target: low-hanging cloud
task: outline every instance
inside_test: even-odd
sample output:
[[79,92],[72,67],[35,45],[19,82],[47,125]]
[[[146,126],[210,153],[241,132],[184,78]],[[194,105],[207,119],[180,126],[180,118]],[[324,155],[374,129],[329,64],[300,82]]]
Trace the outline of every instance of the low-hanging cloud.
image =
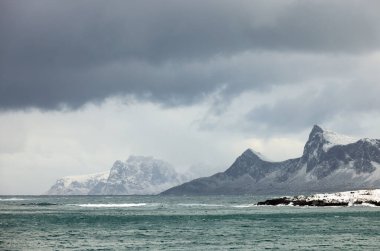
[[350,118],[350,123],[354,124],[356,131],[360,125],[360,122],[353,118],[368,113],[380,114],[380,101],[377,94],[380,93],[380,86],[376,83],[368,83],[352,82],[350,83],[332,85],[326,84],[320,84],[318,88],[311,88],[291,96],[279,98],[271,104],[267,104],[256,107],[246,114],[246,119],[266,131],[269,129],[273,132],[276,131],[283,133],[288,131],[301,130],[311,125],[335,120],[339,116]]
[[[306,80],[321,73],[327,73],[324,69],[317,68],[313,71],[302,65],[304,61],[292,60],[293,55],[327,55],[333,62],[336,55],[364,55],[380,49],[380,18],[376,10],[380,7],[377,1],[181,1],[45,1],[2,1],[0,11],[0,30],[2,37],[0,44],[0,109],[22,109],[30,107],[45,109],[56,109],[62,106],[77,108],[88,102],[101,101],[108,97],[130,95],[140,99],[170,106],[191,104],[225,86],[223,94],[227,98],[249,90],[265,90],[273,86]],[[302,69],[310,75],[303,74]]]

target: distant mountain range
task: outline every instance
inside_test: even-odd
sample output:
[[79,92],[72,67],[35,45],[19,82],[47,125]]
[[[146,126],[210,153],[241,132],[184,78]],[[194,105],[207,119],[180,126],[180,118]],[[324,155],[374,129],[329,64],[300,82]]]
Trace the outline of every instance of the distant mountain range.
[[330,192],[361,189],[376,188],[380,187],[380,140],[374,139],[356,139],[325,130],[315,124],[310,134],[301,157],[280,162],[270,162],[249,148],[225,171],[208,177],[196,179],[178,186],[166,190],[161,194],[168,195],[213,195],[223,194],[227,195],[240,194],[288,194],[322,192]]
[[151,157],[135,156],[130,156],[126,162],[116,161],[113,165],[110,171],[94,174],[75,176],[69,176],[58,179],[54,185],[49,190],[46,194],[51,195],[130,195],[157,194],[169,188],[180,184],[186,181],[190,180],[190,176],[177,173],[171,165],[166,162]]

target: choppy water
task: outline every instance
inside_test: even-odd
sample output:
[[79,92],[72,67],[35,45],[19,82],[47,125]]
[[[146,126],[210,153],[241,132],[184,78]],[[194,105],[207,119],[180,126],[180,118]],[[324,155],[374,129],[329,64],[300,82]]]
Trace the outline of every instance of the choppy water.
[[1,196],[0,201],[0,249],[11,250],[59,250],[63,249],[90,250],[138,249],[161,250],[224,250],[228,249],[249,250],[277,249],[284,250],[380,250],[380,208],[364,207],[355,207],[317,208],[254,206],[255,202],[265,198],[245,196],[162,197],[158,196],[120,196],[36,197],[9,197]]

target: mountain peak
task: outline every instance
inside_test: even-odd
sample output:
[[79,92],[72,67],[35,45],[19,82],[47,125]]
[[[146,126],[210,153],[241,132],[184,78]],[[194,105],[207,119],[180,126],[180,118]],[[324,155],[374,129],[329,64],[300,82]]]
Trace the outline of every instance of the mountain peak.
[[242,156],[253,157],[259,158],[259,159],[263,160],[267,160],[267,158],[262,154],[261,153],[254,150],[250,148],[249,148],[243,152]]
[[314,125],[310,133],[310,136],[314,136],[316,134],[325,132],[324,131],[324,130],[321,126],[317,125]]
[[311,170],[316,167],[330,150],[332,148],[336,146],[342,146],[350,144],[357,142],[357,139],[347,136],[339,134],[329,130],[323,129],[319,125],[315,125],[310,133],[308,141],[305,145],[303,154],[301,159],[303,163],[307,163],[307,172]]
[[323,135],[325,131],[323,128],[318,125],[314,125],[309,135],[309,137],[307,143],[307,144],[311,142],[315,142],[317,141],[322,143],[323,141]]
[[359,140],[358,139],[348,136],[336,133],[332,131],[324,129],[318,125],[314,125],[309,135],[309,139],[307,144],[310,144],[310,142],[318,142],[319,145],[323,145],[323,149],[324,151],[328,151],[331,147],[338,145],[345,145],[349,144],[354,143]]
[[245,150],[242,154],[244,156],[248,156],[255,155],[254,151],[251,149],[249,148]]

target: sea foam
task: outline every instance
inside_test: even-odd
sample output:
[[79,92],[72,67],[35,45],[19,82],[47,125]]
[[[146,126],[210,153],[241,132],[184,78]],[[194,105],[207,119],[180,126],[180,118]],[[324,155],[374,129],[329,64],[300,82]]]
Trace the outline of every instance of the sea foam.
[[146,203],[124,203],[120,204],[72,204],[75,206],[90,208],[121,208],[136,207],[140,207],[145,206],[148,204]]
[[239,205],[233,205],[230,207],[239,208],[243,208],[256,207],[256,205],[254,204],[243,204]]
[[210,204],[194,203],[181,203],[177,204],[180,206],[191,207],[225,207],[225,205],[217,204]]
[[22,201],[27,199],[21,198],[0,198],[0,201]]

